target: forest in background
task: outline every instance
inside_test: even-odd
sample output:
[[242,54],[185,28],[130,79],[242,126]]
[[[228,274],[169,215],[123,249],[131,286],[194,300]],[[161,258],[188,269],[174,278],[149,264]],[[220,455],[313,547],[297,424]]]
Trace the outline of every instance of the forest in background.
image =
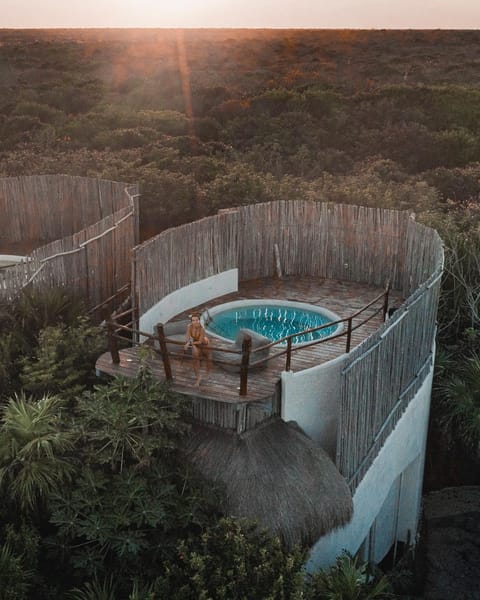
[[[479,484],[480,428],[480,252],[480,31],[164,30],[0,30],[0,176],[62,173],[141,183],[141,234],[143,240],[170,226],[215,213],[220,208],[270,200],[300,198],[411,210],[421,222],[437,227],[446,243],[446,268],[439,314],[438,353],[425,484],[426,491],[450,485]],[[30,301],[1,311],[0,376],[1,397],[6,406],[14,394],[25,392],[39,398],[53,392],[72,405],[74,395],[92,387],[88,372],[96,350],[89,327],[56,299],[60,325],[45,315],[44,322],[29,322]],[[101,484],[94,484],[99,503],[77,530],[69,529],[67,516],[73,502],[92,493],[92,483],[84,472],[74,496],[49,498],[49,508],[56,522],[27,518],[33,554],[41,563],[40,539],[50,539],[49,552],[78,584],[95,575],[121,577],[113,567],[98,573],[93,566],[103,551],[114,566],[115,557],[128,555],[126,573],[137,570],[143,546],[109,526],[109,532],[117,541],[106,548],[95,535],[95,519],[101,519]],[[179,540],[170,538],[175,520],[180,518],[171,505],[195,512],[196,521],[184,520],[176,535],[191,541],[194,532],[209,524],[215,501],[199,501],[201,484],[186,477],[174,461],[165,463],[171,488],[163,515],[151,515],[154,529],[165,519],[162,543],[174,548]],[[74,412],[88,443],[82,451],[93,473],[102,469],[91,427],[107,415],[91,417],[81,403]],[[2,537],[15,550],[24,521],[15,530],[2,528]],[[64,554],[67,543],[82,548],[88,534],[87,552],[77,552],[69,562]],[[147,496],[158,493],[150,476],[141,479]],[[146,443],[142,459],[166,450]],[[2,523],[20,500],[15,496],[3,510]],[[217,524],[215,552],[219,552],[225,532]],[[70,338],[78,340],[78,353],[67,358]],[[58,481],[68,480],[69,466],[59,470]],[[2,248],[0,252],[27,252],[30,248]],[[155,570],[153,563],[144,567],[146,581]],[[73,452],[69,436],[61,455]],[[118,486],[123,469],[113,468]],[[62,423],[67,434],[74,425]],[[166,573],[162,585],[171,585]],[[138,457],[133,453],[130,472]],[[199,568],[192,557],[192,572]],[[297,554],[291,565],[302,562]],[[183,489],[187,497],[175,497]],[[276,555],[281,569],[283,557]],[[104,389],[93,393],[109,395]]]
[[305,198],[413,209],[418,213],[430,210],[448,210],[476,198],[479,190],[480,128],[480,33],[464,31],[449,32],[200,30],[88,30],[22,31],[0,31],[0,176],[54,172],[94,176],[142,184],[142,231],[145,238],[169,226],[215,212],[218,208],[276,198]]

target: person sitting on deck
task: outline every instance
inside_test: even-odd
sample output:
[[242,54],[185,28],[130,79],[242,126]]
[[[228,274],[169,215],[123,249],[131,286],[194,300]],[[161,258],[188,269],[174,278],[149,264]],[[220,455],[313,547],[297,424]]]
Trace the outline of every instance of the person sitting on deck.
[[186,337],[186,342],[184,346],[185,351],[190,345],[192,348],[193,366],[196,377],[195,385],[199,387],[201,380],[200,367],[200,363],[202,356],[206,358],[206,376],[209,376],[211,365],[211,357],[210,342],[200,321],[200,315],[194,312],[191,316],[191,321],[187,328]]

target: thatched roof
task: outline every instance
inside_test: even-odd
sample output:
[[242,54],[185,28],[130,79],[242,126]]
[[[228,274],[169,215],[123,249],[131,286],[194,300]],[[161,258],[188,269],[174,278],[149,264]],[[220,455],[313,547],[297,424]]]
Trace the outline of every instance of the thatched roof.
[[186,456],[207,479],[224,483],[227,495],[225,510],[227,514],[257,520],[259,524],[282,538],[289,547],[298,542],[312,544],[321,536],[350,520],[353,510],[352,498],[346,482],[324,450],[319,447],[295,425],[274,417],[256,428],[240,434],[199,424],[194,425],[186,443]]

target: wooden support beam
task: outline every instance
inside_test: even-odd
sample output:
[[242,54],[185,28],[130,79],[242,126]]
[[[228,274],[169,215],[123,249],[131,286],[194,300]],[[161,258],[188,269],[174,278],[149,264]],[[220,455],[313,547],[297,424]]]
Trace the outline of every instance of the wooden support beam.
[[162,323],[158,323],[155,328],[159,342],[160,349],[164,368],[166,380],[170,382],[173,378],[171,367],[169,354],[167,346],[165,339],[164,328]]
[[247,395],[248,377],[249,361],[250,357],[252,341],[250,335],[245,335],[243,340],[242,347],[242,358],[240,372],[240,390],[239,395],[243,396]]
[[107,324],[108,342],[108,346],[111,356],[113,364],[120,364],[120,358],[118,348],[118,344],[115,333],[115,324],[110,321]]

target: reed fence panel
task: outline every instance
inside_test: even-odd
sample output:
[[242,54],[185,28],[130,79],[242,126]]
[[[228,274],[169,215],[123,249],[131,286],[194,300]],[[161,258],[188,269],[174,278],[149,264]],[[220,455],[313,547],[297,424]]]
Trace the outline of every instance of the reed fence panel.
[[135,249],[134,254],[134,279],[138,298],[140,315],[164,297],[174,291],[197,281],[233,268],[237,266],[238,243],[237,212],[227,212],[165,231]]
[[135,249],[135,279],[141,313],[145,312],[165,296],[179,288],[227,269],[238,267],[240,281],[275,275],[274,245],[278,246],[283,275],[307,275],[384,286],[389,279],[394,289],[403,289],[405,285],[407,230],[410,218],[407,212],[302,201],[281,201],[245,206],[163,232]]
[[[279,245],[282,268],[285,274],[314,275],[323,278],[350,280],[384,286],[389,277],[394,286],[398,284],[397,267],[400,258],[403,254],[404,232],[407,217],[404,213],[344,205],[323,204],[312,202],[280,202],[275,205],[276,215],[271,205],[259,205],[244,216],[244,226],[240,238],[245,240],[240,271],[244,278],[272,275],[273,247],[275,243]],[[264,257],[262,265],[255,272],[255,261],[258,254]]]
[[405,266],[404,273],[402,289],[404,297],[410,296],[422,283],[426,281],[431,274],[443,265],[443,253],[442,248],[443,244],[437,231],[422,224],[409,219],[406,235]]
[[[25,231],[30,241],[36,240],[35,236],[46,239],[59,232],[70,230],[82,222],[86,225],[70,234],[34,249],[23,263],[1,270],[0,275],[0,297],[11,301],[25,286],[42,287],[65,287],[83,299],[89,307],[97,305],[124,285],[130,283],[131,271],[131,252],[138,238],[136,204],[133,200],[138,194],[138,187],[122,183],[63,176],[51,176],[0,179],[2,200],[7,200],[9,211],[15,204],[15,199],[20,201],[19,211],[21,218],[14,220],[13,231],[10,241],[17,240],[19,233],[15,228],[29,219],[41,221],[41,228],[32,223]],[[69,212],[71,219],[67,224]]]
[[205,398],[199,397],[192,400],[192,416],[199,421],[241,433],[241,432],[252,429],[257,425],[277,414],[276,398],[272,396],[271,403],[263,401],[262,403],[248,402],[229,403]]
[[125,183],[64,175],[36,175],[0,179],[0,212],[3,222],[9,224],[0,231],[0,253],[23,253],[10,251],[10,247],[17,248],[23,246],[26,254],[37,247],[70,235],[99,221],[130,203],[125,191],[126,187],[136,191],[136,187]]
[[348,355],[342,377],[342,396],[337,441],[337,466],[349,483],[353,493],[416,392],[423,382],[432,363],[432,348],[435,335],[435,319],[440,289],[441,268],[431,275],[428,281],[418,288],[382,327]]

